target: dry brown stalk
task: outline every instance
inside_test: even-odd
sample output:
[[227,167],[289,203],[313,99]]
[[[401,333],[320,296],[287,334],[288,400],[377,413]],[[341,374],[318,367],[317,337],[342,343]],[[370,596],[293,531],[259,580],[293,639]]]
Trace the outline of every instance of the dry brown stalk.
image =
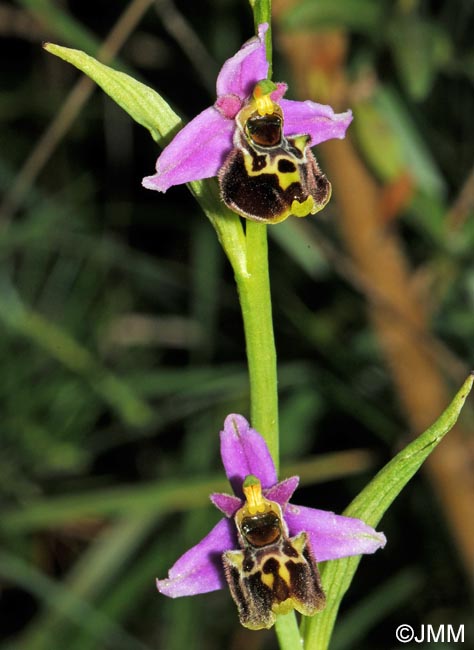
[[[437,360],[437,350],[430,344],[431,336],[422,298],[417,292],[412,270],[405,254],[403,244],[391,223],[389,228],[381,213],[383,191],[364,164],[351,139],[347,137],[344,141],[332,141],[318,147],[324,159],[324,167],[333,185],[335,199],[338,204],[338,224],[343,241],[356,267],[363,277],[370,278],[383,300],[374,301],[366,294],[367,306],[374,331],[393,378],[395,388],[413,434],[418,434],[432,424],[449,401],[449,394]],[[470,579],[473,578],[474,556],[474,518],[472,514],[474,499],[474,456],[461,429],[458,425],[452,430],[438,450],[431,455],[427,464],[428,471]],[[342,32],[322,33],[308,32],[292,32],[281,36],[279,42],[292,68],[298,95],[345,109],[347,105],[347,84],[344,73],[346,41]],[[407,324],[423,338],[423,346],[409,333]],[[283,6],[287,7],[288,3],[282,0],[275,5],[277,19]]]

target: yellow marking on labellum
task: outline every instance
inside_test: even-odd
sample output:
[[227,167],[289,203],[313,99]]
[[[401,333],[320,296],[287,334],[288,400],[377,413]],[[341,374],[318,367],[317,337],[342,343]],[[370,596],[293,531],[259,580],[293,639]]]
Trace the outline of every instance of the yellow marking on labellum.
[[278,573],[279,575],[286,584],[290,585],[291,583],[291,577],[288,569],[286,565],[281,561],[279,563]]
[[271,573],[268,574],[262,573],[260,577],[261,581],[268,587],[273,590],[274,579],[274,575]]
[[310,139],[311,138],[307,135],[298,135],[300,136],[295,136],[291,139],[293,140],[293,144],[296,148],[302,152],[304,152],[307,146]]
[[293,598],[289,598],[284,601],[277,603],[273,603],[272,608],[273,612],[278,615],[283,614],[287,614],[295,608],[295,602]]
[[295,199],[292,203],[291,208],[291,214],[297,217],[305,217],[310,214],[312,214],[316,211],[313,196],[309,194],[305,201],[301,202]]
[[266,509],[266,501],[262,495],[261,484],[259,480],[252,475],[246,476],[243,486],[243,490],[246,500],[246,506],[250,515],[253,515],[259,512],[264,512]]
[[[283,173],[279,171],[278,166],[279,160],[287,160],[287,157],[283,156],[277,156],[272,159],[269,159],[264,169],[264,173],[277,175],[280,188],[284,191],[293,183],[297,183],[300,182],[300,176],[299,171],[295,166],[295,171]],[[262,174],[262,170],[253,170],[253,159],[251,155],[244,150],[243,152],[244,158],[245,169],[248,175],[252,177],[260,176]]]

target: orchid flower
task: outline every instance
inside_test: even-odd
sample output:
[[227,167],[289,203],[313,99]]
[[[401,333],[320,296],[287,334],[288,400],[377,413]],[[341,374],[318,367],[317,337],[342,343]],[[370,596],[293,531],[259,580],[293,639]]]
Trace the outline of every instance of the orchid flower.
[[157,588],[162,594],[172,597],[192,595],[214,591],[226,586],[222,557],[225,552],[239,549],[238,536],[233,517],[244,504],[243,484],[249,474],[259,479],[265,499],[278,503],[290,536],[295,536],[303,532],[307,534],[315,559],[319,562],[354,555],[369,554],[384,546],[386,542],[385,536],[358,519],[337,515],[331,512],[290,504],[289,500],[298,486],[299,478],[295,476],[278,482],[274,463],[263,437],[251,427],[243,415],[231,414],[226,418],[221,436],[221,457],[227,477],[235,494],[212,494],[210,498],[214,505],[225,515],[199,543],[184,553],[170,569],[168,578],[157,581]]
[[207,108],[188,123],[162,152],[156,163],[156,174],[143,178],[143,184],[146,188],[164,192],[171,186],[217,176],[235,143],[235,136],[239,129],[238,115],[254,98],[255,88],[261,94],[262,83],[267,84],[258,108],[261,115],[266,112],[272,113],[275,107],[282,115],[282,134],[286,139],[295,136],[308,136],[304,146],[314,146],[331,138],[343,138],[352,118],[351,110],[337,115],[331,107],[310,101],[293,101],[282,98],[287,89],[286,84],[266,82],[269,65],[266,59],[264,37],[269,25],[260,24],[257,36],[245,43],[236,54],[225,62],[218,75],[216,84],[217,98],[213,106]]

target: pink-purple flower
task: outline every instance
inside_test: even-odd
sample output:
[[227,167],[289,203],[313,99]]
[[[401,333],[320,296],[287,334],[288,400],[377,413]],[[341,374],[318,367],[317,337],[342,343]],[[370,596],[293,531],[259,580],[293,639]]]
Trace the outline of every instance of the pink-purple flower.
[[175,597],[204,593],[223,588],[226,584],[222,560],[223,552],[239,548],[237,532],[233,517],[244,502],[242,487],[245,478],[252,474],[260,480],[265,498],[279,504],[290,536],[295,536],[303,531],[307,533],[315,557],[318,562],[354,555],[371,554],[386,544],[386,537],[358,519],[341,516],[330,512],[288,503],[298,485],[299,478],[295,476],[278,482],[276,471],[271,455],[262,436],[252,428],[242,415],[231,414],[226,418],[221,436],[221,455],[226,474],[235,494],[211,494],[211,501],[225,515],[201,541],[182,555],[169,571],[168,579],[157,580],[157,589],[166,596]]
[[[225,62],[216,80],[217,99],[214,105],[204,110],[186,125],[163,151],[156,162],[156,174],[143,178],[143,184],[146,188],[164,192],[171,186],[216,176],[233,146],[233,139],[236,128],[236,116],[249,99],[257,83],[267,78],[269,65],[266,59],[264,37],[269,25],[261,24],[258,30],[258,35],[244,44],[236,54]],[[352,118],[351,110],[337,115],[331,107],[310,101],[295,101],[283,99],[287,86],[279,82],[270,96],[280,107],[284,117],[283,136],[307,135],[311,138],[308,145],[313,146],[332,138],[343,138]]]

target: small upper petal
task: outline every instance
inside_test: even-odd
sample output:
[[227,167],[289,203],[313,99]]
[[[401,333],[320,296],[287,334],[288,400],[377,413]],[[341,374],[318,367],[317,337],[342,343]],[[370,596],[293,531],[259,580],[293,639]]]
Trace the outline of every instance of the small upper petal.
[[212,493],[210,497],[211,502],[222,512],[228,517],[233,517],[237,511],[242,505],[242,500],[235,496],[222,493]]
[[157,174],[143,178],[142,184],[147,188],[164,192],[171,186],[211,177],[216,176],[232,146],[233,133],[235,128],[234,122],[225,118],[220,112],[213,107],[209,107],[197,116],[180,131],[163,151],[157,161],[156,166]]
[[282,109],[284,118],[284,132],[285,136],[299,135],[308,134],[311,138],[310,146],[314,146],[324,141],[334,138],[344,138],[347,129],[353,118],[351,110],[341,113],[335,113],[333,109],[328,105],[319,104],[308,100],[303,102],[283,99],[279,102]]
[[266,78],[268,73],[268,63],[266,59],[265,42],[265,34],[268,28],[268,24],[264,23],[259,26],[258,35],[246,42],[235,55],[226,61],[220,71],[216,82],[217,96],[232,94],[244,99],[250,95],[256,83],[261,80]]
[[237,547],[237,539],[234,521],[222,518],[206,537],[180,557],[169,571],[168,579],[157,580],[157,587],[160,592],[172,598],[209,592],[222,588],[226,585],[221,556],[224,552]]
[[295,535],[302,531],[306,531],[309,535],[315,557],[318,562],[337,559],[348,556],[371,553],[384,546],[386,542],[386,537],[359,519],[346,517],[329,512],[290,504],[286,509],[284,516],[289,529],[290,535]]
[[242,484],[246,476],[253,474],[260,480],[263,490],[272,486],[277,482],[276,470],[271,455],[263,438],[258,432],[251,428],[246,419],[242,415],[232,414],[225,419],[224,429],[221,433],[221,455],[226,474],[237,496],[243,496]]
[[276,88],[275,90],[271,92],[271,99],[275,102],[279,104],[280,103],[282,98],[285,94],[287,91],[288,87],[286,83],[284,82],[277,82],[276,84]]
[[293,476],[282,481],[271,487],[265,491],[265,497],[271,501],[275,501],[284,508],[292,496],[299,483],[299,476]]

